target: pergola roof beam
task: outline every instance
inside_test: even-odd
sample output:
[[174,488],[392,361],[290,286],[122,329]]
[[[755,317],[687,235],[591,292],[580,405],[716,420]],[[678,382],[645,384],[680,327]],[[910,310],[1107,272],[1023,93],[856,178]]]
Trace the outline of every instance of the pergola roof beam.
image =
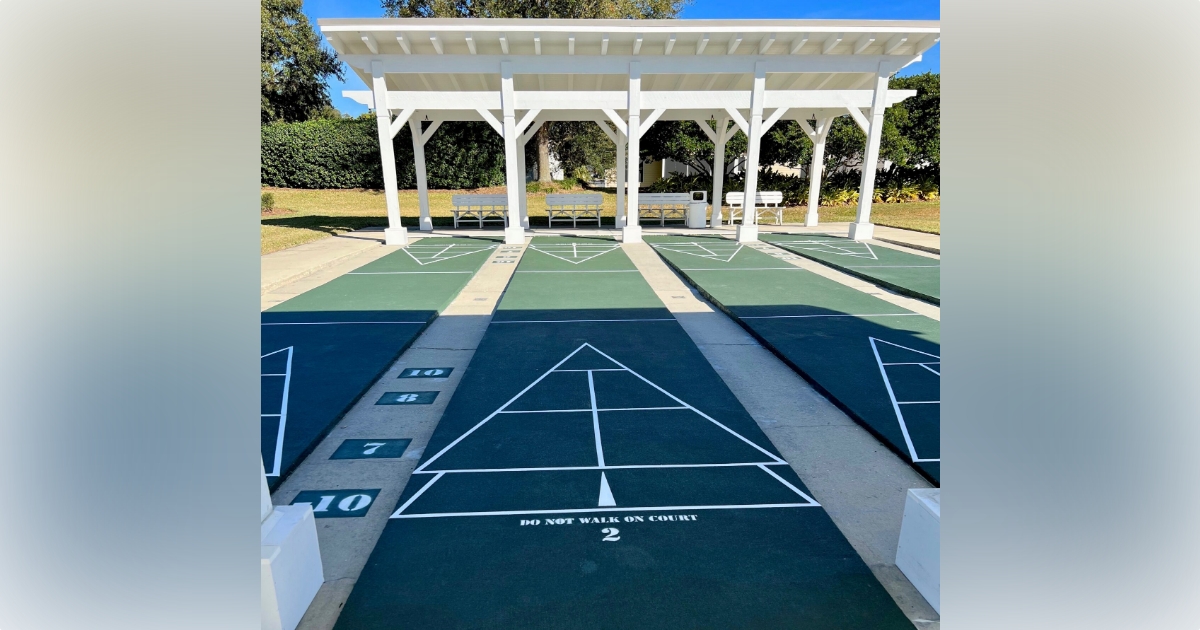
[[907,35],[899,34],[888,40],[884,47],[883,54],[888,55],[893,54],[895,50],[906,43],[908,39]]
[[840,43],[844,37],[844,34],[840,33],[836,33],[827,37],[822,47],[822,55],[828,55],[832,49]]
[[640,53],[643,41],[643,36],[639,34],[636,38],[633,48],[633,55],[638,56]]
[[[514,107],[523,110],[611,110],[610,118],[626,108],[628,96],[625,91],[604,91],[588,92],[583,100],[577,91],[530,91],[514,91]],[[493,91],[469,91],[457,92],[389,91],[387,95],[388,108],[395,110],[410,107],[423,111],[454,110],[501,109],[500,93]],[[743,90],[717,91],[689,91],[656,90],[641,92],[642,108],[674,110],[702,109],[707,110],[748,109],[750,105],[750,92]],[[766,90],[763,98],[764,108],[819,109],[866,108],[871,106],[873,90]],[[373,108],[373,94],[370,90],[342,92],[343,96]],[[915,95],[914,90],[888,90],[886,104],[889,106]]]
[[741,42],[743,38],[741,34],[737,34],[729,40],[727,51],[726,54],[731,55],[735,53]]
[[405,54],[411,54],[411,50],[410,45],[405,38],[403,34],[398,34],[396,37],[397,42],[403,50]]
[[474,42],[473,34],[468,32],[465,38],[470,54],[474,55],[477,54],[477,49],[475,41]]
[[792,44],[788,53],[792,55],[798,54],[800,50],[809,40],[809,33],[802,33],[792,40]]
[[664,55],[670,55],[672,51],[676,41],[676,34],[672,33],[669,38],[665,45],[664,50]]
[[[749,74],[753,72],[756,59],[761,59],[768,73],[877,73],[882,62],[884,72],[894,72],[916,58],[906,55],[769,55],[759,58],[752,55],[711,55],[680,57],[615,55],[599,56],[578,54],[574,56],[544,54],[539,56],[519,56],[511,60],[514,74],[563,74],[566,68],[572,74],[626,74],[629,62],[641,60],[643,74]],[[395,74],[418,73],[469,73],[494,75],[505,55],[414,55],[410,56],[384,55],[382,61],[386,73]],[[353,68],[369,68],[372,60],[380,60],[376,56],[347,54],[338,56]]]
[[542,55],[541,42],[541,38],[540,34],[535,34],[533,39],[534,45],[535,55]]
[[759,56],[765,54],[770,48],[773,44],[777,36],[773,33],[768,36],[764,38],[760,41],[758,52]]
[[876,38],[874,35],[862,35],[855,43],[853,51],[853,54],[857,55],[862,53],[868,47],[873,44]]
[[444,51],[442,43],[437,34],[429,36],[430,41],[434,48],[436,52],[440,55],[444,54]]
[[374,55],[379,53],[378,45],[371,33],[360,33],[361,40]]
[[606,33],[602,38],[601,49],[601,56],[607,55],[609,42],[609,37]]
[[499,41],[501,45],[502,54],[507,55],[509,54],[509,47],[508,40],[506,34],[502,32],[499,37]]
[[575,55],[575,37],[572,33],[568,38],[568,55]]
[[699,41],[697,45],[696,55],[702,55],[709,41],[709,36],[705,33]]

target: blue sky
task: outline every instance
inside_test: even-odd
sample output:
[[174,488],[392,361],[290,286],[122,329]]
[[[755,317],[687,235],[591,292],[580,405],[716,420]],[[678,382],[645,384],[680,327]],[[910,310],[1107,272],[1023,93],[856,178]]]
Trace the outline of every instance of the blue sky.
[[[755,0],[748,2],[732,2],[728,0],[695,0],[683,12],[682,17],[695,19],[710,18],[730,19],[749,18],[806,19],[940,19],[940,0],[826,0],[816,7],[789,0]],[[306,13],[314,24],[317,17],[383,17],[383,12],[379,0],[305,0],[304,5]],[[347,69],[345,82],[331,81],[330,92],[334,105],[343,113],[357,115],[367,111],[366,107],[342,97],[340,92],[344,89],[360,90],[365,88],[361,80]],[[900,75],[918,74],[928,71],[940,72],[940,43],[924,54],[923,60],[904,69]]]

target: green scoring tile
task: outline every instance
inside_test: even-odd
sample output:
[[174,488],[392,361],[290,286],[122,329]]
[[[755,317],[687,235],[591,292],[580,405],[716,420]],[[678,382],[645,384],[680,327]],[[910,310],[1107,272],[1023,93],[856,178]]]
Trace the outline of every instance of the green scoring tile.
[[434,368],[416,367],[414,368],[406,368],[399,374],[398,378],[447,378],[453,371],[453,367],[442,367]]
[[336,449],[330,459],[363,459],[386,458],[400,458],[412,440],[408,439],[347,439]]
[[387,392],[377,401],[376,405],[399,405],[422,404],[432,404],[438,395],[438,391],[419,391],[417,392]]
[[349,489],[347,490],[309,490],[300,492],[292,501],[292,505],[307,503],[312,505],[315,518],[334,518],[357,517],[365,516],[380,491],[379,489]]

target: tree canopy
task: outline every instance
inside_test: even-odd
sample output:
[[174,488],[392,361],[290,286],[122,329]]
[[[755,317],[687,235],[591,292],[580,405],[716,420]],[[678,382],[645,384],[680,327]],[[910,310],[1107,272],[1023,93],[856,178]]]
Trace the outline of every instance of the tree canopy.
[[327,117],[331,105],[326,82],[329,77],[344,77],[341,65],[333,53],[321,47],[321,41],[302,11],[302,0],[261,0],[261,122],[283,121],[288,122],[301,121],[316,117]]

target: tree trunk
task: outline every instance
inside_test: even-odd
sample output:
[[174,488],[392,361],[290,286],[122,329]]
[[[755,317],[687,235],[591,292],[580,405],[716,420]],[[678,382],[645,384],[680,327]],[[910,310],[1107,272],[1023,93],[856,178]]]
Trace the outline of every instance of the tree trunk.
[[552,183],[550,163],[549,128],[549,122],[543,124],[536,134],[538,158],[538,181],[542,184],[547,184]]

